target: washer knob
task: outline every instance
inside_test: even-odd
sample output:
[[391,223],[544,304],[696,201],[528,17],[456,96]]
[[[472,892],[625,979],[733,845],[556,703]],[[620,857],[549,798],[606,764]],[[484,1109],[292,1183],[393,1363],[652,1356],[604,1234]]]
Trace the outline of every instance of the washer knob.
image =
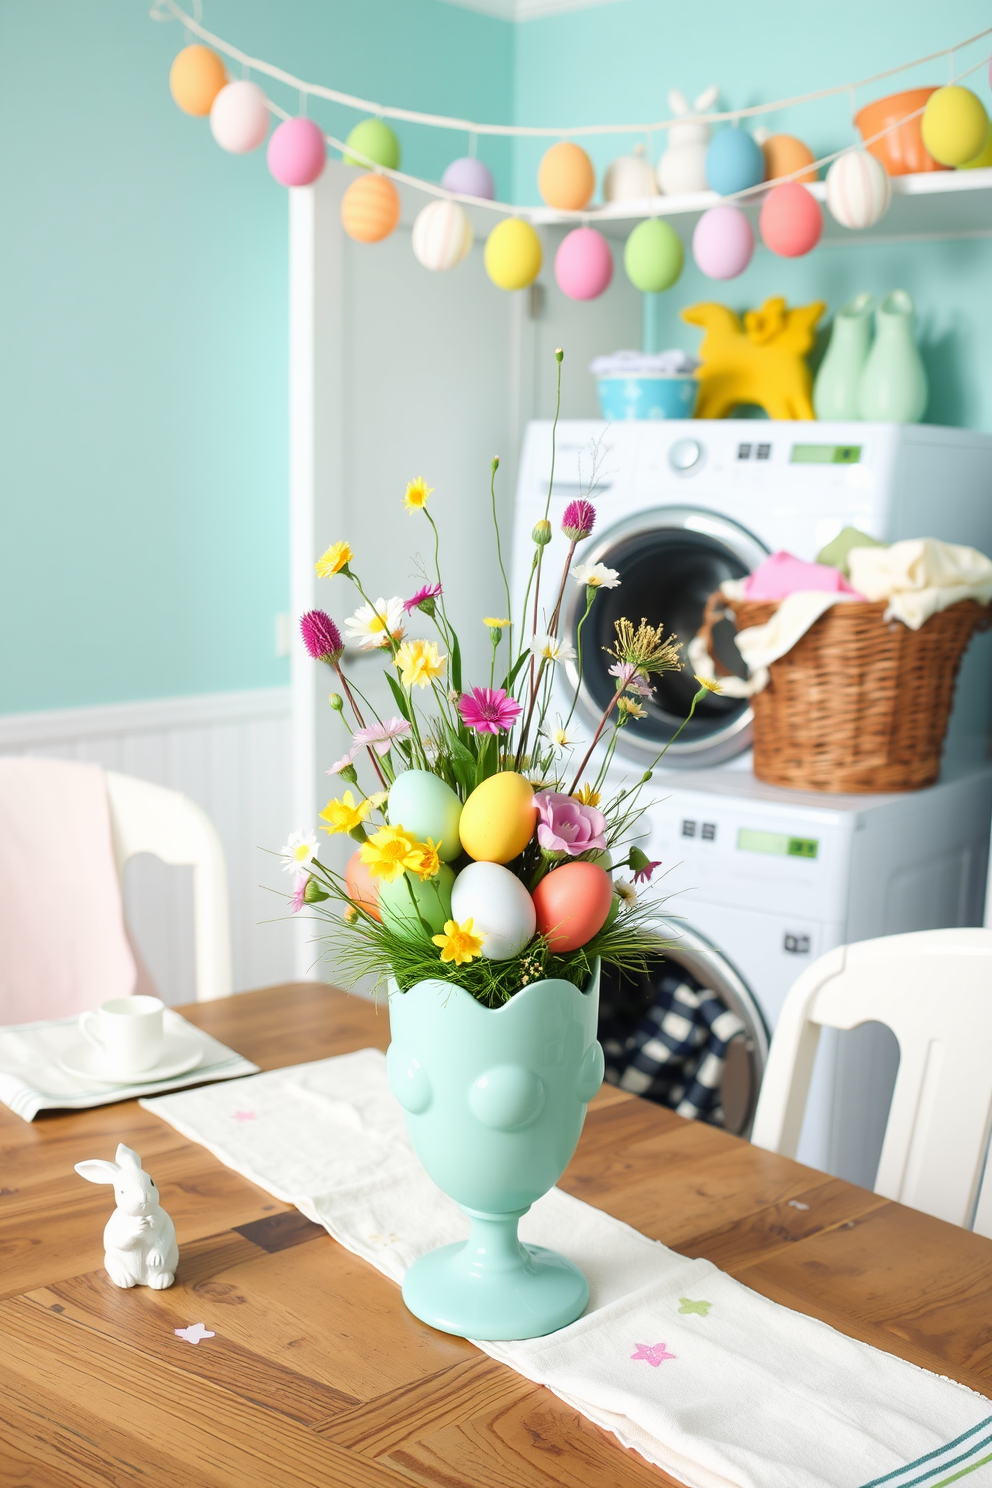
[[703,452],[702,447],[696,439],[690,438],[685,438],[675,442],[671,447],[669,453],[669,462],[673,470],[680,473],[687,473],[694,469],[700,462]]

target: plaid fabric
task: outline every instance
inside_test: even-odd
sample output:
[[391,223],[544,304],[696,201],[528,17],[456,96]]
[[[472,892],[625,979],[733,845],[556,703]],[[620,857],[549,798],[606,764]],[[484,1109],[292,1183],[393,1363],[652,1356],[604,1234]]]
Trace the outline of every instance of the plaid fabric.
[[666,965],[652,977],[642,979],[634,989],[619,984],[607,985],[601,999],[600,1038],[605,1052],[606,1081],[674,1109],[678,1114],[722,1126],[721,1084],[728,1047],[733,1040],[744,1036],[746,1026],[710,989],[700,986],[684,969]]

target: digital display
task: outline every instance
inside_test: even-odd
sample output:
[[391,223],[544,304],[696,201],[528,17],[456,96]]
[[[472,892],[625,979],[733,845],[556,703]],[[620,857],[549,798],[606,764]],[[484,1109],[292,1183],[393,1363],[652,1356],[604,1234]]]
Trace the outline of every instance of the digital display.
[[790,462],[799,464],[854,465],[860,462],[862,447],[853,446],[807,444],[798,444],[791,447]]
[[737,841],[737,849],[781,856],[797,857],[812,860],[816,859],[818,852],[818,841],[784,834],[744,828],[738,830]]

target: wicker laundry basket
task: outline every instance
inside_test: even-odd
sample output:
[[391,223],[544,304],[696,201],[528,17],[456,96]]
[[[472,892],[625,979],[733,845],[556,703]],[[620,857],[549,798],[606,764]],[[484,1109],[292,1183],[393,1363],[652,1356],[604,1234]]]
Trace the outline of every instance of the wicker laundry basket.
[[[935,614],[914,632],[899,621],[883,621],[886,602],[849,602],[830,607],[785,655],[771,664],[769,684],[752,698],[754,714],[754,773],[762,781],[785,787],[835,793],[866,793],[917,790],[936,781],[961,658],[974,632],[992,623],[990,608],[968,600]],[[714,622],[732,614],[738,631],[768,622],[778,602],[727,601],[717,592],[707,602],[701,634],[709,641]]]

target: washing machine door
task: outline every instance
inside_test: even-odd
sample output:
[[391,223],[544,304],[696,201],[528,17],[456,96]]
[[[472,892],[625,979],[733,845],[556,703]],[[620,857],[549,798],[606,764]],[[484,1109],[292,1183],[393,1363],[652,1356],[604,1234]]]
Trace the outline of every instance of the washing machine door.
[[[654,759],[686,717],[697,689],[686,648],[700,627],[707,598],[726,580],[744,577],[768,557],[768,550],[753,534],[729,518],[702,508],[658,507],[618,523],[582,552],[582,562],[601,562],[619,573],[620,586],[598,594],[582,632],[582,677],[577,710],[593,728],[615,692],[615,679],[609,675],[616,620],[626,616],[636,624],[643,618],[677,636],[684,649],[682,670],[651,678],[655,693],[644,701],[648,716],[619,731],[616,753],[642,765]],[[664,756],[665,767],[699,768],[722,762],[750,747],[752,711],[746,700],[710,695],[698,705],[692,720]],[[746,670],[733,642],[733,626],[725,620],[714,629],[716,655],[730,672],[743,676]],[[573,648],[577,648],[577,630],[585,610],[585,588],[574,586],[565,628]],[[567,664],[572,689],[579,682],[575,663]]]

